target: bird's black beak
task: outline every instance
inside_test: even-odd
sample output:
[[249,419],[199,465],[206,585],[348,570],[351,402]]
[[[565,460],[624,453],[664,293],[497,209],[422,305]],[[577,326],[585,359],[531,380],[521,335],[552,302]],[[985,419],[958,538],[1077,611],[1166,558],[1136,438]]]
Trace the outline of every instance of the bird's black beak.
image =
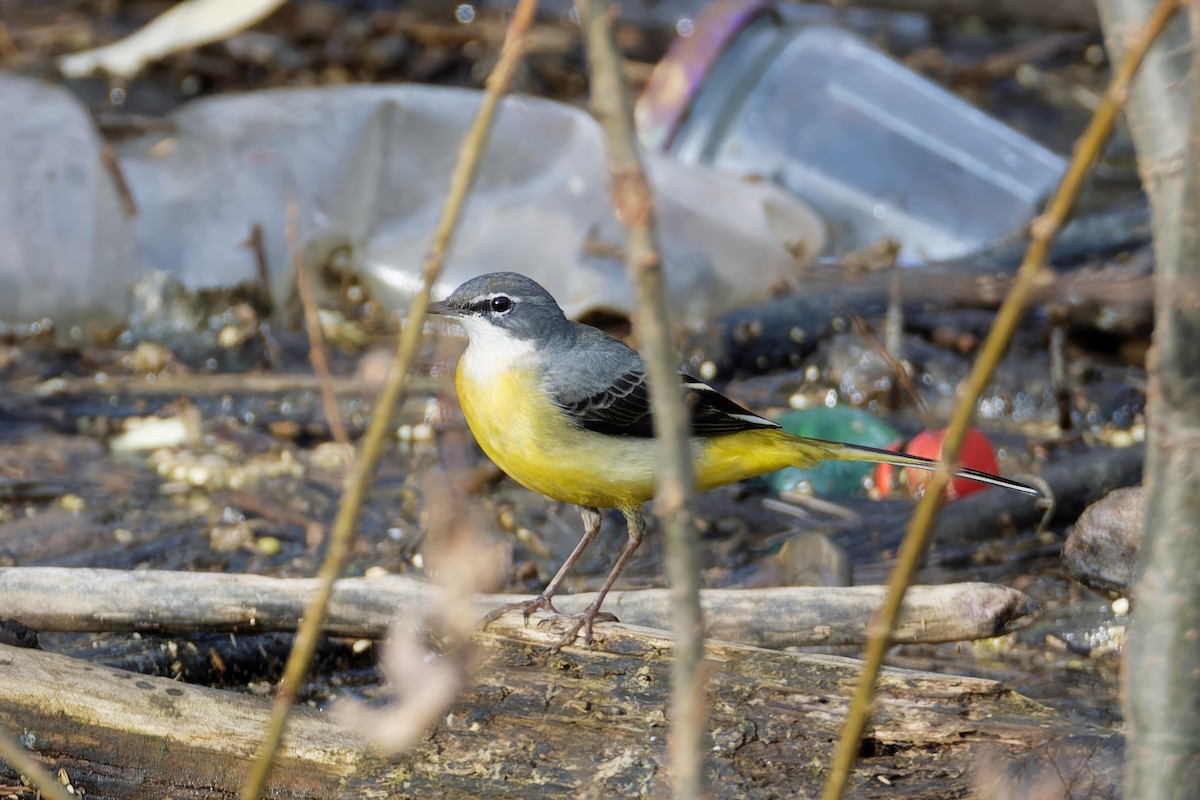
[[436,301],[429,304],[427,308],[427,314],[432,315],[450,317],[460,316],[461,312],[456,308],[443,301]]

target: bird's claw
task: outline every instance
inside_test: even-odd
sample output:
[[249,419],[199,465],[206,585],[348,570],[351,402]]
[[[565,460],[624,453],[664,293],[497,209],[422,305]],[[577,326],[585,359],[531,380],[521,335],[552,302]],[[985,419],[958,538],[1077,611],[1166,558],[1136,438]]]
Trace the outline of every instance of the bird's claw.
[[569,624],[561,639],[549,651],[555,653],[565,646],[574,642],[582,630],[585,644],[591,644],[593,637],[593,627],[596,622],[615,622],[619,619],[612,614],[590,606],[583,611],[575,614],[564,614],[554,607],[550,597],[540,595],[529,600],[515,602],[503,605],[490,612],[483,618],[481,629],[485,630],[492,623],[510,611],[521,610],[526,626],[530,617],[537,610],[548,610],[553,616],[540,619],[535,623],[539,628],[569,620]]
[[593,640],[593,627],[596,622],[614,622],[618,621],[617,617],[610,613],[601,611],[589,607],[582,612],[571,615],[560,615],[552,621],[564,618],[572,621],[561,638],[550,650],[551,654],[557,653],[563,647],[573,643],[582,629],[584,644],[591,644]]
[[483,619],[480,629],[485,630],[492,623],[507,613],[514,610],[521,610],[525,625],[528,625],[529,619],[534,612],[544,609],[556,615],[561,616],[560,612],[555,608],[550,597],[545,595],[540,595],[529,600],[519,601],[503,605],[488,613]]

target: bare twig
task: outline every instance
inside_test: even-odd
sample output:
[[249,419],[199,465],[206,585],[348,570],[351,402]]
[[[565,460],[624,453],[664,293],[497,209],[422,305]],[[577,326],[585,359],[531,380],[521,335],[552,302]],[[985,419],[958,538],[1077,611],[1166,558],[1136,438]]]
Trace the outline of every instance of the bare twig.
[[[469,681],[475,655],[471,637],[477,632],[479,618],[472,603],[479,587],[500,584],[500,559],[493,557],[477,521],[465,505],[457,501],[449,481],[441,474],[433,471],[425,476],[425,495],[430,517],[431,540],[426,548],[426,570],[439,582],[436,599],[425,607],[427,613],[395,617],[379,661],[393,698],[384,708],[372,708],[348,699],[335,708],[337,718],[366,737],[374,746],[392,754],[408,750],[446,711]],[[429,632],[441,642],[441,655],[432,659],[424,641]]]
[[112,181],[122,205],[123,210],[128,217],[135,217],[138,212],[138,208],[117,156],[111,145],[106,144],[101,147],[100,152],[101,161]]
[[[155,397],[179,395],[190,397],[217,396],[228,394],[260,395],[270,393],[308,392],[321,388],[315,376],[306,374],[248,373],[227,374],[173,375],[156,375],[154,382],[148,382],[145,375],[104,375],[102,380],[97,376],[63,378],[50,387],[44,382],[34,385],[6,387],[9,396],[29,394],[34,399],[50,396],[82,396],[92,393],[103,393],[108,396],[124,394],[139,397],[151,396]],[[355,378],[332,378],[331,385],[337,395],[362,395],[362,383]],[[409,380],[409,385],[423,391],[432,391],[440,384],[437,380],[416,376]]]
[[674,681],[672,695],[672,781],[675,798],[700,798],[704,787],[705,729],[703,674],[699,668],[704,653],[699,587],[698,541],[691,513],[693,473],[688,446],[689,425],[682,398],[678,371],[679,359],[671,340],[659,246],[656,238],[654,200],[642,164],[632,124],[632,111],[612,30],[614,8],[605,0],[577,0],[576,7],[585,28],[593,109],[604,130],[610,174],[613,205],[624,231],[626,264],[635,284],[636,301],[635,325],[646,360],[659,456],[655,512],[663,521],[666,546],[666,568],[673,599],[672,627],[675,638]]
[[942,459],[912,517],[889,584],[889,592],[870,631],[863,667],[823,795],[826,800],[841,800],[869,718],[874,686],[907,588],[918,567],[950,479],[949,464],[955,463],[978,399],[990,379],[1015,330],[1034,287],[1034,281],[1046,261],[1052,239],[1063,224],[1079,192],[1084,179],[1108,135],[1143,56],[1179,5],[1179,0],[1162,0],[1116,69],[1102,103],[1076,147],[1071,163],[1045,213],[1031,226],[1031,242],[1013,284],[995,319],[994,325],[967,380],[959,388],[959,402],[944,439]]
[[460,147],[459,157],[423,269],[423,285],[411,302],[389,376],[380,396],[335,521],[327,551],[318,575],[320,585],[306,612],[281,682],[270,722],[241,795],[244,800],[257,800],[271,771],[273,755],[277,749],[289,714],[317,644],[334,582],[340,574],[351,545],[359,511],[368,489],[372,471],[383,449],[391,411],[402,395],[421,337],[426,309],[430,302],[433,283],[439,274],[464,201],[475,178],[501,96],[506,92],[520,59],[526,34],[534,18],[538,0],[521,0],[511,21],[499,60],[487,81],[480,108]]
[[7,730],[0,728],[0,760],[4,761],[15,771],[29,780],[42,796],[51,800],[73,800],[71,796],[61,784],[48,772],[41,765]]
[[250,233],[240,246],[250,249],[254,257],[259,288],[270,309],[274,310],[275,306],[271,288],[269,263],[266,251],[263,229],[261,223],[256,222],[251,225]]
[[292,191],[287,193],[285,235],[295,275],[304,316],[306,332],[309,340],[309,357],[320,387],[324,412],[333,440],[339,444],[348,446],[350,444],[346,429],[340,415],[329,369],[314,288],[301,248],[299,228],[299,205]]
[[[910,372],[894,353],[894,350],[884,345],[870,329],[863,318],[859,315],[847,312],[853,330],[864,342],[867,346],[884,364],[893,376],[897,386],[910,398],[922,421],[928,427],[932,427],[928,406],[918,392],[914,383]],[[899,301],[889,303],[888,328],[892,328],[892,316],[894,311],[898,313]],[[898,282],[894,284],[898,293]],[[891,340],[890,329],[887,338]]]

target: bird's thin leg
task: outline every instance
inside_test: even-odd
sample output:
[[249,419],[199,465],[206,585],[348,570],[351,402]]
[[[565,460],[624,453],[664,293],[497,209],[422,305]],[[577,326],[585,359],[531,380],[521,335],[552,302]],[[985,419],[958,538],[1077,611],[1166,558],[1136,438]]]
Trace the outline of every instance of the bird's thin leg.
[[628,539],[616,562],[594,600],[581,612],[572,616],[572,623],[558,643],[551,649],[552,653],[573,642],[580,630],[584,630],[584,641],[589,644],[592,640],[593,626],[596,621],[616,621],[615,615],[599,612],[603,602],[624,568],[639,546],[645,534],[645,521],[639,509],[624,511],[627,523]]
[[556,614],[561,613],[552,605],[552,600],[568,573],[600,531],[603,517],[598,509],[590,507],[580,507],[585,530],[582,537],[556,574],[539,596],[529,600],[507,604],[496,609],[486,615],[482,624],[483,629],[510,610],[521,609],[526,623],[533,612],[544,608]]

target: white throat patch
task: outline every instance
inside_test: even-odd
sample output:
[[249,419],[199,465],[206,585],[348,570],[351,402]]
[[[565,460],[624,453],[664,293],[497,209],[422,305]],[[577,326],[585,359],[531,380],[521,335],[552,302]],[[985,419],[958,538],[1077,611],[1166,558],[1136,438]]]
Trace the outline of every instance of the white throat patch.
[[509,332],[479,317],[467,316],[459,319],[469,337],[469,345],[462,357],[462,366],[466,376],[474,382],[493,381],[513,368],[527,365],[536,350],[534,341],[516,338]]

